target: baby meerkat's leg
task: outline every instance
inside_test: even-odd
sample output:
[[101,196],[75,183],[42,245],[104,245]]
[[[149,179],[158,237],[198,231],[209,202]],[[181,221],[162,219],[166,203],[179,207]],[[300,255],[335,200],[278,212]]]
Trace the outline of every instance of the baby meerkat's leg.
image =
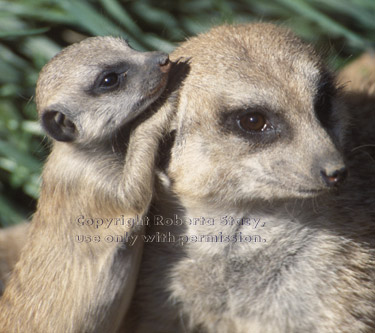
[[[157,157],[160,140],[166,135],[171,126],[171,122],[174,114],[174,108],[172,103],[167,102],[154,114],[148,119],[139,125],[137,127],[131,135],[124,168],[124,196],[123,200],[128,203],[130,209],[134,209],[136,214],[143,215],[145,212],[145,202],[147,202],[147,208],[152,198],[153,186],[155,170],[155,165]],[[137,173],[137,177],[132,176]]]

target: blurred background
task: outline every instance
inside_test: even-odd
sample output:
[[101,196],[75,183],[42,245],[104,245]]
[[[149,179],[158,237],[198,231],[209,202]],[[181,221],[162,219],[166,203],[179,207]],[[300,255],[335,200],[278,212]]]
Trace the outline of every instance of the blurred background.
[[339,69],[364,51],[375,48],[375,0],[190,0],[39,0],[0,0],[0,227],[11,225],[30,217],[35,209],[39,186],[41,168],[49,150],[49,144],[37,122],[34,100],[34,91],[38,73],[46,62],[61,49],[88,36],[103,35],[121,36],[128,39],[133,48],[141,51],[152,50],[172,51],[179,43],[188,37],[208,30],[211,26],[223,23],[235,23],[257,21],[268,21],[288,26],[306,41],[312,42],[323,55],[333,69]]

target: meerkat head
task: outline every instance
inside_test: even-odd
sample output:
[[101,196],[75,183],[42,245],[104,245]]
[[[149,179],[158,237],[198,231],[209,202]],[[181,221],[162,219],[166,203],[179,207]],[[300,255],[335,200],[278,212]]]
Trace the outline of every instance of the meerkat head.
[[51,137],[58,141],[86,143],[92,141],[105,139],[117,129],[138,115],[160,96],[166,86],[170,65],[168,55],[160,52],[147,52],[143,53],[133,50],[123,39],[110,37],[91,37],[66,48],[52,59],[42,70],[37,83],[36,94],[36,103],[42,126]]
[[168,171],[174,190],[186,205],[219,204],[228,203],[232,206],[255,199],[266,200],[314,196],[340,184],[346,176],[346,170],[339,149],[343,124],[334,80],[312,48],[302,42],[290,32],[270,24],[252,24],[246,25],[218,27],[185,43],[172,54],[173,58],[189,57],[190,71],[180,90],[176,136]]

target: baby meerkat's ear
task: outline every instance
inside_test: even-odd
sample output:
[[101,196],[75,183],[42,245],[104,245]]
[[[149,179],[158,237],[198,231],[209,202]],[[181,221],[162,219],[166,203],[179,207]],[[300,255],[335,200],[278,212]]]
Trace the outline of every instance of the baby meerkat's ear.
[[78,133],[75,123],[62,111],[54,108],[46,110],[42,113],[40,121],[41,121],[42,126],[45,130],[49,136],[58,141],[66,142],[70,142],[74,141],[77,137]]

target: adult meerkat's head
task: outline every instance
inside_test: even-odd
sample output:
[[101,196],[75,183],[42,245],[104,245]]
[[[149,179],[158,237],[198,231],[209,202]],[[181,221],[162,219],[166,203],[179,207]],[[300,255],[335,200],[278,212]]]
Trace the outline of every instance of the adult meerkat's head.
[[292,197],[308,197],[316,195],[340,184],[346,176],[346,169],[338,147],[342,138],[343,126],[337,99],[337,93],[333,77],[310,46],[305,44],[287,30],[270,24],[250,24],[235,26],[221,26],[186,42],[171,55],[175,58],[189,57],[190,71],[181,88],[177,125],[176,138],[168,171],[175,191],[187,206],[201,205],[208,202],[222,206],[224,202],[231,205],[255,199],[276,199]]
[[138,52],[132,49],[124,39],[109,37],[92,37],[67,47],[57,55],[42,69],[37,83],[36,94],[37,109],[41,120],[42,126],[51,137],[58,141],[87,143],[85,142],[105,139],[115,130],[134,118],[144,110],[160,96],[166,86],[170,65],[168,55],[160,52]]

